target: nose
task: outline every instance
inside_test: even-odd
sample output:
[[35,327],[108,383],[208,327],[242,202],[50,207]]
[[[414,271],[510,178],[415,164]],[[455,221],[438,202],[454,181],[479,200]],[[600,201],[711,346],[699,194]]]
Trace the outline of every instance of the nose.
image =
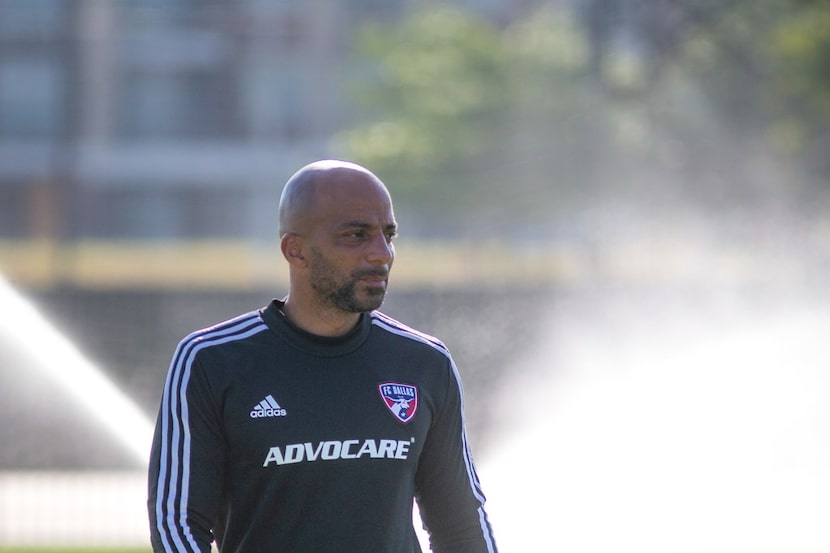
[[368,257],[369,261],[380,264],[391,265],[394,259],[395,252],[393,243],[387,238],[385,234],[381,233],[371,241]]

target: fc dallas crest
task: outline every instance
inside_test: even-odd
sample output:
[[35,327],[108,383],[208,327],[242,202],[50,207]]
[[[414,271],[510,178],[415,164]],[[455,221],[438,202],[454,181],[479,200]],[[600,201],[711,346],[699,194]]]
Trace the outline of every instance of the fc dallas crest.
[[378,385],[378,389],[381,397],[387,407],[394,416],[403,423],[408,423],[414,416],[417,410],[418,405],[417,388],[411,385],[398,383],[383,383]]

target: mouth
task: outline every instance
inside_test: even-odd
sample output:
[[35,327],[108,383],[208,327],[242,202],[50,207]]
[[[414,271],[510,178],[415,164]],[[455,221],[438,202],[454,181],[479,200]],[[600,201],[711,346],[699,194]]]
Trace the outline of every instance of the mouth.
[[374,276],[369,277],[362,277],[360,280],[372,286],[376,286],[385,287],[388,279],[386,277]]
[[373,287],[386,287],[388,281],[389,271],[372,271],[362,273],[356,276],[358,279]]

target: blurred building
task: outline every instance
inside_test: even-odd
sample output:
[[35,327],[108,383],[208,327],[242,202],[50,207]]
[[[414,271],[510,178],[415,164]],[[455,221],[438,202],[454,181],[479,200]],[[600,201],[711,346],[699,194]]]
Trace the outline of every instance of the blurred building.
[[356,29],[368,20],[400,18],[406,0],[210,0],[145,1],[75,0],[0,0],[0,239],[37,238],[65,240],[92,238],[138,238],[273,237],[275,198],[287,175],[302,163],[331,154],[330,138],[348,121],[350,100],[343,88],[344,77],[357,70],[349,45]]

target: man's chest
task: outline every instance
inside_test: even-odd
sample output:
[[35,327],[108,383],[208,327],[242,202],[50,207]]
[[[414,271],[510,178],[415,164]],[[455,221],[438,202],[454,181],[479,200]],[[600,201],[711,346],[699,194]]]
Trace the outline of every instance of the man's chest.
[[403,363],[393,364],[366,362],[339,363],[335,360],[324,360],[311,363],[259,363],[241,367],[223,394],[222,411],[224,435],[231,459],[242,464],[273,468],[304,463],[347,462],[351,463],[384,462],[415,464],[437,410],[435,385],[421,368]]

